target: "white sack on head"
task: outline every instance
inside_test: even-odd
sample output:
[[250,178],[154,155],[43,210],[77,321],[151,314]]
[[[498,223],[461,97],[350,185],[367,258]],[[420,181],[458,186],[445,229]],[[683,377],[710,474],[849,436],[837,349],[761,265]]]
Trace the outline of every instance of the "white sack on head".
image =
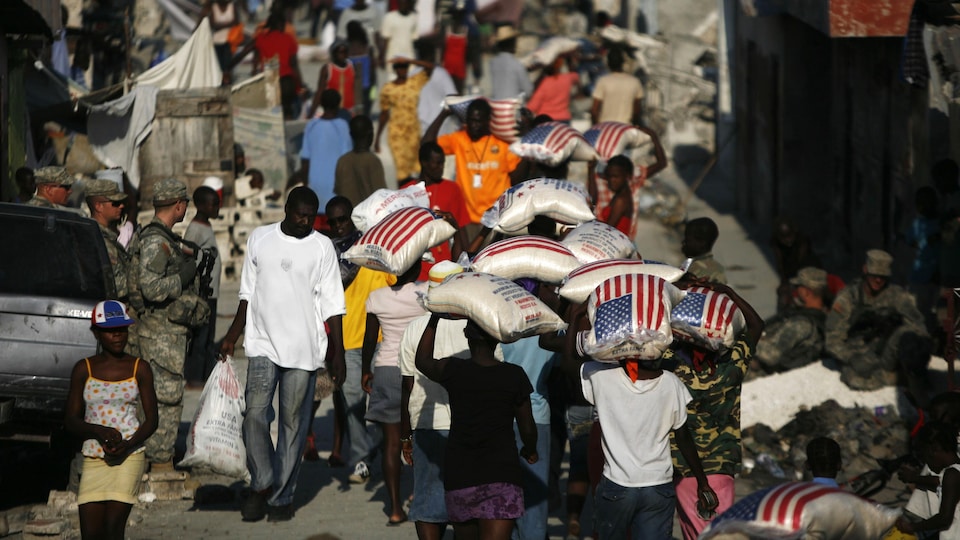
[[580,45],[579,41],[566,37],[558,36],[546,39],[531,53],[523,57],[520,61],[524,67],[529,68],[536,65],[543,66],[549,66],[560,56],[574,51],[578,49]]
[[715,351],[732,347],[745,325],[745,319],[740,309],[728,295],[703,287],[691,287],[686,290],[686,295],[682,301],[675,305],[671,313],[672,325],[675,338],[694,343]]
[[585,140],[594,148],[601,159],[608,160],[617,155],[626,154],[629,150],[640,146],[650,140],[650,136],[631,124],[612,121],[597,123],[584,133]]
[[499,241],[488,246],[479,252],[471,263],[471,270],[491,274],[511,280],[528,278],[547,283],[558,283],[568,274],[580,264],[571,251],[558,242],[544,238],[532,236],[522,236]]
[[370,229],[340,257],[345,260],[371,269],[383,271],[398,276],[409,269],[429,249],[451,238],[455,232],[454,227],[445,220],[426,208],[404,208],[391,214]]
[[551,166],[556,166],[569,159],[576,161],[590,161],[598,159],[598,154],[579,131],[562,122],[545,122],[534,127],[517,141],[510,144],[509,150],[518,156]]
[[628,274],[615,276],[601,283],[589,297],[587,307],[587,314],[592,327],[579,335],[578,346],[582,352],[596,360],[614,362],[625,359],[654,360],[660,358],[673,339],[670,327],[670,311],[673,305],[682,299],[683,292],[662,278],[644,274]]
[[510,234],[523,230],[537,215],[544,215],[564,224],[578,225],[594,219],[590,204],[589,194],[581,185],[565,180],[541,178],[525,181],[513,186],[503,193],[494,205],[482,216],[481,224],[495,231]]
[[519,137],[517,122],[523,101],[522,97],[494,100],[475,95],[473,96],[448,96],[444,101],[445,107],[452,111],[462,123],[466,123],[466,113],[471,102],[477,99],[486,99],[491,107],[490,131],[492,135],[508,143],[516,141]]
[[637,255],[636,247],[628,236],[614,227],[599,221],[590,221],[579,226],[568,233],[561,243],[569,248],[581,263],[587,263],[612,259],[628,259]]
[[355,206],[351,216],[352,221],[358,230],[365,232],[393,212],[403,208],[416,207],[430,207],[429,196],[425,188],[425,182],[418,182],[403,189],[395,190],[384,188],[377,190],[366,199]]
[[424,308],[435,313],[470,318],[489,334],[505,344],[521,338],[565,329],[568,325],[538,298],[510,280],[489,274],[474,272],[466,272],[450,275],[441,283],[430,288],[427,294],[420,299]]
[[567,275],[562,282],[558,294],[565,299],[577,303],[585,302],[599,284],[612,277],[623,274],[632,273],[642,273],[656,276],[671,282],[676,282],[685,272],[673,266],[655,262],[632,259],[612,259],[585,264]]
[[836,488],[810,482],[784,484],[760,490],[745,497],[712,521],[700,536],[700,540],[738,540],[746,538],[785,539],[812,538],[834,540],[857,540],[881,538],[894,524],[900,514],[900,510],[891,509]]

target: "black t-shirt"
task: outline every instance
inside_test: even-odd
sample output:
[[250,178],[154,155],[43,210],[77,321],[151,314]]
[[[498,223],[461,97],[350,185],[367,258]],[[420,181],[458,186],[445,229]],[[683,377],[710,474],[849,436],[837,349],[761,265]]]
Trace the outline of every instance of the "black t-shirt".
[[516,407],[529,399],[533,389],[523,369],[516,365],[504,363],[483,367],[468,359],[449,358],[438,382],[448,391],[451,411],[451,429],[447,448],[444,475],[444,487],[449,491],[491,483],[503,482],[521,485],[522,472],[513,429]]

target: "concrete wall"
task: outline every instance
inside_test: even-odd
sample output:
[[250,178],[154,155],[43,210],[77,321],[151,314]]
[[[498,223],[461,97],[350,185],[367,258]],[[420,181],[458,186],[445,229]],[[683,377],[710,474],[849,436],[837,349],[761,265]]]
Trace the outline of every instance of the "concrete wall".
[[737,21],[735,100],[738,144],[736,161],[738,210],[748,218],[767,225],[779,214],[792,216],[814,241],[814,246],[829,270],[848,277],[856,273],[866,249],[880,247],[893,251],[904,271],[911,257],[894,238],[913,216],[913,190],[926,182],[928,163],[926,144],[926,92],[913,90],[897,78],[902,39],[884,38],[833,39],[791,16],[746,17],[740,14]]

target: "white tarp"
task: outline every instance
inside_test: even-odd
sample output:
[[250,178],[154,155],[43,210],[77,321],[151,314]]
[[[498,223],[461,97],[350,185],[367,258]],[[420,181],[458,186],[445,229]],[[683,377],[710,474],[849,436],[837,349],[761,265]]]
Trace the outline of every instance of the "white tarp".
[[161,63],[138,76],[135,81],[138,86],[150,85],[160,89],[182,89],[216,87],[221,86],[222,74],[214,50],[209,22],[206,18],[177,52]]
[[155,111],[158,88],[151,86],[138,86],[128,94],[116,100],[91,107],[87,121],[89,142],[96,157],[108,167],[121,167],[126,173],[132,185],[138,188],[140,182],[138,156],[140,146],[150,133]]

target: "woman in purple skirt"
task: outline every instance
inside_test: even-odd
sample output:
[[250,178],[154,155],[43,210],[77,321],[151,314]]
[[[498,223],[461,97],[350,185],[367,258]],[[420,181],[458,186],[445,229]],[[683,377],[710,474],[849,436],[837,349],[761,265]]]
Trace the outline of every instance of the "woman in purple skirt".
[[440,384],[448,391],[451,411],[451,425],[444,472],[445,499],[448,517],[458,539],[509,539],[516,518],[523,514],[524,504],[521,485],[522,471],[513,434],[514,418],[519,428],[523,445],[519,455],[533,465],[539,459],[536,450],[537,432],[532,413],[530,395],[533,388],[521,367],[499,361],[494,354],[498,341],[472,321],[468,322],[464,332],[470,349],[470,359],[447,358],[433,359],[434,343],[439,315],[433,314],[421,338],[416,356],[416,367],[430,379]]

